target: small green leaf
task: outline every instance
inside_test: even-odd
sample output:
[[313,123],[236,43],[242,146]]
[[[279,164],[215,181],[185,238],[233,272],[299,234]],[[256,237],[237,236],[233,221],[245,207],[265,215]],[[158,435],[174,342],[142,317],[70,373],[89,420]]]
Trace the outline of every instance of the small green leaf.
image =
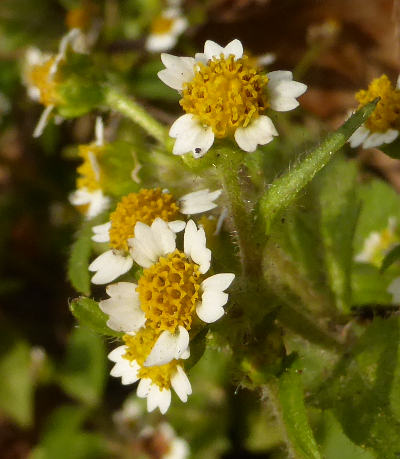
[[34,384],[31,372],[31,364],[30,347],[26,342],[15,335],[4,327],[1,331],[0,336],[0,373],[2,376],[0,379],[0,411],[9,416],[20,425],[26,427],[32,423],[33,398]]
[[68,344],[66,357],[58,373],[58,379],[61,386],[68,394],[89,405],[96,405],[100,401],[104,385],[106,368],[105,349],[103,339],[85,327],[80,327],[73,330]]
[[281,376],[279,384],[279,398],[282,409],[282,416],[290,446],[289,448],[296,459],[321,459],[321,457],[312,431],[308,421],[306,410],[303,398],[303,387],[300,373],[292,369],[286,372]]
[[80,297],[70,302],[70,309],[73,314],[81,324],[88,327],[95,332],[109,336],[118,337],[122,337],[123,333],[115,331],[109,328],[106,323],[108,319],[108,316],[100,310],[97,302],[89,298],[84,297]]
[[385,272],[391,265],[400,259],[400,245],[397,245],[397,246],[387,253],[382,263],[380,270],[381,273]]
[[68,264],[68,277],[73,287],[80,293],[86,295],[90,295],[90,274],[88,269],[92,246],[92,228],[95,223],[92,221],[88,222],[84,222],[77,234],[75,242],[72,244]]

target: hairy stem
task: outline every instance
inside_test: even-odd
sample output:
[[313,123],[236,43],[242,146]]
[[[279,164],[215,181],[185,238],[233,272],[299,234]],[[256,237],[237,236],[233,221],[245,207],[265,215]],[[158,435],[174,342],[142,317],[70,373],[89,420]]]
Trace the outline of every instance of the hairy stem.
[[164,145],[168,137],[166,128],[150,115],[147,111],[131,98],[110,87],[106,92],[106,104],[111,108],[121,113],[131,119],[135,123],[142,127],[148,134]]
[[225,148],[219,150],[217,155],[218,165],[218,169],[227,199],[230,212],[232,218],[244,274],[250,276],[261,276],[261,249],[257,240],[255,232],[255,227],[251,209],[246,205],[246,201],[240,179],[241,169],[243,162],[243,153]]

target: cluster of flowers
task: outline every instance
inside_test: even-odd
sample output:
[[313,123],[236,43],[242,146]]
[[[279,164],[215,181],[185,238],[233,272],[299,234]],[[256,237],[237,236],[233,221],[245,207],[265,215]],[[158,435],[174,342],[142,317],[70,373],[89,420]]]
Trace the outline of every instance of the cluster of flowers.
[[[170,405],[172,387],[184,403],[191,392],[191,386],[184,370],[184,362],[190,355],[190,342],[205,324],[215,322],[223,316],[228,297],[226,291],[236,276],[232,273],[207,274],[211,268],[211,252],[207,247],[205,229],[189,217],[215,209],[222,190],[198,190],[177,198],[166,189],[144,189],[121,198],[107,222],[94,227],[93,241],[108,245],[107,249],[89,265],[93,284],[107,284],[106,291],[109,297],[99,302],[99,306],[108,316],[108,327],[123,334],[123,344],[112,351],[108,358],[115,363],[110,375],[121,378],[123,385],[138,381],[137,396],[147,398],[148,411],[158,408],[164,414]],[[174,122],[168,134],[175,139],[173,155],[192,153],[195,158],[203,157],[217,139],[234,138],[240,150],[251,152],[273,140],[278,133],[270,117],[266,114],[267,110],[290,111],[299,105],[297,98],[307,90],[306,84],[294,81],[291,71],[273,71],[266,74],[255,60],[245,55],[241,41],[234,40],[224,47],[207,40],[203,52],[191,57],[178,57],[168,54],[160,55],[165,68],[159,72],[159,78],[181,95],[180,104],[185,113]],[[379,95],[381,99],[371,119],[350,138],[351,145],[375,146],[395,139],[399,134],[400,90],[392,87],[386,75],[372,82],[368,90],[359,92],[356,96],[362,107]],[[89,219],[109,208],[113,200],[102,191],[102,171],[98,161],[105,148],[102,123],[99,119],[96,126],[96,142],[80,146],[79,153],[83,161],[78,170],[77,190],[71,195],[70,201],[82,210]],[[57,104],[57,85],[60,78],[59,69],[65,60],[68,45],[78,52],[79,29],[72,29],[62,42],[57,56],[40,55],[25,74],[30,95],[45,105],[46,109],[35,132],[36,136],[41,134],[49,116]],[[109,283],[130,271],[136,274],[137,283],[125,282]],[[173,23],[178,13],[167,12],[159,29]],[[149,38],[153,50],[161,48],[161,41]],[[180,22],[179,32],[187,25]],[[176,42],[176,33],[168,46]]]

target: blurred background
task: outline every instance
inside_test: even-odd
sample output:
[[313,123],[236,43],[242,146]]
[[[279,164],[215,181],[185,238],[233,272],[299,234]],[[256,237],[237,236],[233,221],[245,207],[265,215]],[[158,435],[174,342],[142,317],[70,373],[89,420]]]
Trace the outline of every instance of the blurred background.
[[[28,98],[23,78],[24,58],[27,48],[33,46],[49,52],[56,52],[60,38],[67,32],[73,13],[89,3],[70,0],[1,0],[0,5],[0,385],[0,456],[5,459],[30,458],[163,458],[172,440],[182,436],[195,458],[251,458],[286,457],[282,449],[282,440],[268,409],[252,411],[243,407],[258,406],[258,395],[237,388],[231,378],[227,356],[211,349],[189,375],[195,390],[188,404],[174,403],[165,418],[157,414],[146,414],[144,405],[134,395],[132,389],[109,377],[110,365],[105,356],[113,344],[77,326],[68,308],[68,301],[77,296],[67,280],[65,267],[75,230],[81,217],[68,202],[68,196],[75,186],[77,161],[75,145],[92,141],[94,113],[58,125],[50,123],[42,137],[34,140],[32,133],[43,107]],[[394,0],[186,0],[180,6],[190,25],[171,52],[178,55],[190,55],[201,50],[206,39],[211,39],[223,45],[238,37],[251,55],[257,57],[272,53],[276,59],[267,65],[270,70],[291,69],[296,78],[310,87],[302,99],[302,111],[292,116],[301,117],[304,128],[293,133],[288,125],[280,126],[287,136],[294,135],[299,138],[297,145],[314,143],[327,131],[341,125],[349,110],[356,107],[354,93],[384,72],[395,82],[400,68],[400,1]],[[156,75],[161,66],[159,54],[146,51],[145,39],[155,18],[165,6],[160,0],[106,0],[95,2],[84,28],[100,24],[94,48],[100,62],[107,60],[109,69],[122,76],[127,92],[137,97],[161,122],[170,123],[178,112],[177,95],[159,82]],[[361,152],[358,158],[368,174],[382,177],[400,192],[400,165],[375,149]],[[109,135],[113,137],[113,126],[129,130],[116,115],[108,115]],[[271,427],[266,434],[264,427],[268,421]]]

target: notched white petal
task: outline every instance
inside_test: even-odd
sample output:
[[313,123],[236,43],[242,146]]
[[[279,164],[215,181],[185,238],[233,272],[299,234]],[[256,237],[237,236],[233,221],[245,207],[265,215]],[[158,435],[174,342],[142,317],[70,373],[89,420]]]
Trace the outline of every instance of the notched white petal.
[[157,340],[152,350],[144,363],[145,367],[168,364],[171,360],[181,358],[182,353],[189,347],[189,335],[185,327],[179,326],[177,333],[173,334],[168,331],[163,331]]
[[105,252],[95,259],[89,266],[88,270],[97,273],[92,278],[92,283],[100,285],[110,282],[128,271],[133,266],[133,259],[129,256],[125,256],[116,251],[110,250]]

